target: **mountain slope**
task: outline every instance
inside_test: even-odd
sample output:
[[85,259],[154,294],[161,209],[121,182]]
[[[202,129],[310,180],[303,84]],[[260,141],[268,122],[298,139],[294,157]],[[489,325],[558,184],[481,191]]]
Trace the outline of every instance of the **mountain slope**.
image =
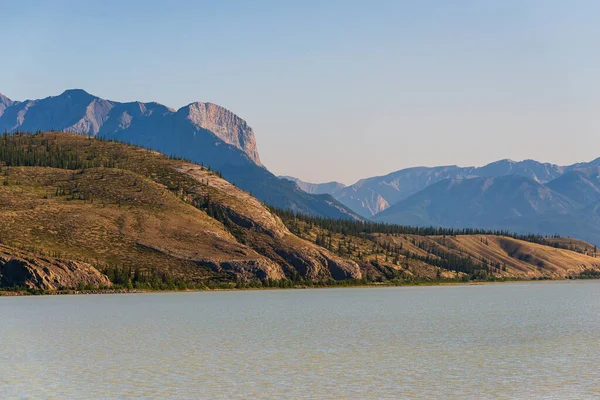
[[455,165],[434,167],[416,167],[401,170],[382,176],[363,179],[352,185],[336,191],[332,193],[336,199],[360,215],[369,218],[404,199],[431,185],[446,179],[458,179],[476,177],[497,177],[509,175],[515,175],[530,178],[539,183],[546,183],[560,176],[567,168],[548,163],[542,163],[532,160],[526,160],[518,162],[510,160],[501,160],[481,167],[460,167]]
[[445,166],[432,168],[420,167],[411,168],[395,172],[385,176],[363,179],[352,185],[338,191],[334,194],[340,202],[364,217],[370,217],[386,209],[397,202],[438,181],[452,177],[463,177],[460,167],[454,166]]
[[600,200],[600,167],[588,167],[582,168],[572,169],[561,176],[548,183],[546,186],[555,191],[577,202],[582,205],[588,205]]
[[7,99],[3,100],[3,110],[0,114],[0,131],[14,132],[18,131],[59,130],[129,142],[206,165],[221,172],[223,176],[243,189],[251,192],[262,201],[278,207],[294,209],[305,213],[336,218],[358,218],[354,213],[330,197],[317,197],[304,192],[295,185],[290,185],[280,180],[263,166],[260,160],[253,131],[244,120],[222,107],[209,103],[192,103],[176,111],[157,103],[143,103],[139,102],[123,103],[101,99],[82,90],[66,90],[61,95],[15,103]]
[[342,221],[333,221],[305,216],[294,216],[282,211],[282,219],[300,236],[331,249],[363,265],[364,275],[376,280],[393,280],[410,281],[416,278],[434,279],[473,278],[479,279],[514,278],[561,278],[577,276],[587,270],[600,270],[600,262],[595,246],[585,242],[569,238],[544,238],[536,236],[523,236],[470,232],[466,230],[436,229],[421,229],[413,227]]
[[437,225],[451,227],[467,227],[494,228],[500,221],[520,217],[529,217],[546,213],[566,214],[574,211],[576,206],[571,200],[528,178],[512,175],[494,178],[448,179],[433,185],[391,207],[375,216],[375,220],[383,222],[394,223],[413,224],[421,226]]

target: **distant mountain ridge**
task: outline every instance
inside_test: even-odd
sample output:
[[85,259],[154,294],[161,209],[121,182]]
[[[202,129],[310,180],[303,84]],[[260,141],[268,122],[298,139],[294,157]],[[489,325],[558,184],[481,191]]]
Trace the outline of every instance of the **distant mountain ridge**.
[[388,208],[373,217],[375,221],[398,224],[406,224],[424,226],[467,227],[510,230],[521,233],[535,233],[547,235],[558,235],[580,238],[600,246],[600,216],[597,211],[600,203],[600,172],[598,167],[583,168],[581,163],[575,168],[565,167],[566,173],[547,183],[540,183],[531,178],[518,175],[507,175],[498,177],[454,178],[446,179],[431,185]]
[[99,98],[79,89],[70,89],[57,96],[51,96],[43,99],[15,102],[2,95],[2,103],[6,105],[0,124],[0,130],[12,132],[18,130],[24,131],[41,130],[49,126],[66,131],[94,136],[108,136],[120,133],[124,135],[142,120],[146,119],[153,121],[159,117],[169,117],[189,122],[196,131],[207,130],[224,142],[242,151],[257,165],[261,164],[253,131],[246,122],[230,111],[215,104],[196,102],[175,110],[154,102],[149,103],[135,102],[122,103]]
[[330,182],[322,183],[312,183],[306,182],[294,177],[288,176],[279,176],[279,178],[291,181],[296,183],[300,189],[308,193],[313,194],[332,194],[347,186],[342,183],[334,181]]
[[557,193],[530,178],[512,175],[497,177],[481,177],[466,179],[446,179],[428,187],[376,215],[374,220],[393,223],[399,219],[411,219],[411,225],[424,226],[435,225],[451,227],[495,227],[499,221],[522,217],[529,217],[545,213],[567,214],[576,210],[576,203],[567,197]]
[[[595,165],[600,165],[600,158],[588,163],[580,163],[569,166],[560,166],[549,163],[544,163],[533,160],[515,161],[507,159],[501,160],[479,167],[460,167],[455,165],[431,167],[415,167],[399,170],[386,175],[362,179],[352,185],[339,188],[326,186],[326,184],[307,184],[313,187],[319,187],[358,214],[366,218],[370,218],[408,197],[426,188],[431,185],[446,179],[463,179],[481,177],[496,177],[512,175],[527,177],[539,183],[545,184],[561,176],[567,172]],[[289,179],[302,182],[296,178],[285,177]],[[303,189],[307,186],[298,185]]]
[[409,168],[383,176],[364,179],[350,186],[332,191],[332,196],[365,218],[392,224],[465,228],[503,229],[521,233],[556,234],[580,238],[600,245],[600,159],[564,166],[528,160],[517,162],[510,160],[502,160],[480,167],[466,167],[450,166]]
[[481,167],[460,167],[455,165],[435,167],[417,167],[400,170],[384,176],[364,179],[333,194],[338,200],[363,216],[370,217],[380,212],[430,185],[445,179],[455,179],[481,177],[496,177],[508,175],[517,175],[531,178],[539,183],[545,183],[563,174],[564,168],[557,165],[529,160],[517,162],[507,159],[491,163]]
[[220,171],[227,180],[250,192],[263,202],[277,207],[292,209],[299,212],[333,218],[360,218],[329,195],[316,196],[306,193],[293,183],[280,180],[263,166],[260,159],[253,130],[245,121],[227,109],[211,103],[195,102],[176,110],[154,102],[147,103],[133,102],[122,103],[99,98],[79,89],[71,89],[59,95],[36,100],[14,101],[5,96],[0,96],[0,132],[50,130],[65,131],[99,137],[111,138],[144,146],[164,153],[189,159]]

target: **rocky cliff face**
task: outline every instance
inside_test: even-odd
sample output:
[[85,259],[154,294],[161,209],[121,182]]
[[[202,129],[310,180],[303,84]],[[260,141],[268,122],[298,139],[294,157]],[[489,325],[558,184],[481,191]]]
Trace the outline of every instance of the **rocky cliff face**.
[[180,111],[187,115],[187,119],[199,128],[213,132],[219,138],[225,142],[243,151],[258,165],[262,165],[258,153],[255,137],[252,128],[248,126],[246,122],[228,110],[215,104],[196,102],[185,107]]
[[19,286],[34,289],[55,290],[61,288],[74,288],[81,284],[96,287],[110,287],[111,283],[108,278],[90,265],[82,262],[72,261],[32,255],[27,253],[0,245],[0,287],[12,287]]

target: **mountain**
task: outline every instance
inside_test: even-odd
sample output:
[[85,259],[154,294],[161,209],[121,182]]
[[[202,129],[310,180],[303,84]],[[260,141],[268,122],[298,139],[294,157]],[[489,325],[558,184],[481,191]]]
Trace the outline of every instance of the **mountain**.
[[176,111],[160,104],[135,102],[123,103],[102,99],[79,89],[65,91],[60,95],[37,100],[14,102],[2,96],[3,110],[0,114],[0,131],[10,132],[47,130],[64,131],[128,142],[203,164],[219,171],[226,179],[254,195],[263,202],[277,207],[293,209],[299,212],[336,218],[358,218],[353,212],[328,195],[314,196],[303,191],[292,183],[280,180],[263,166],[260,160],[253,131],[244,120],[222,107],[209,103],[192,103]]
[[404,283],[445,279],[456,280],[577,276],[587,270],[600,270],[591,245],[578,241],[563,243],[536,238],[457,234],[442,235],[434,231],[415,234],[405,227],[392,228],[407,233],[401,235],[390,233],[390,227],[359,221],[330,219],[300,215],[284,210],[272,211],[255,198],[201,165],[166,156],[151,150],[74,134],[51,133],[0,135],[0,289],[10,288],[53,291],[61,289],[123,287],[143,289],[167,289],[263,286],[319,285],[345,281],[351,283]]
[[600,244],[600,219],[593,211],[592,205],[600,200],[600,158],[591,161],[564,166],[528,160],[517,162],[507,159],[491,163],[481,167],[467,167],[449,166],[408,168],[383,176],[364,179],[348,187],[331,190],[331,194],[340,202],[364,217],[382,222],[407,225],[495,228],[513,231],[551,235],[558,234],[576,237]]
[[406,169],[383,176],[364,179],[352,185],[337,191],[333,194],[340,202],[364,217],[369,218],[386,209],[397,202],[438,181],[452,177],[462,177],[464,173],[458,166],[445,166],[432,168],[420,167]]
[[397,224],[405,224],[423,226],[441,226],[446,227],[499,229],[526,234],[531,233],[546,235],[558,235],[579,238],[600,246],[600,215],[596,205],[600,203],[597,183],[592,172],[571,171],[546,184],[539,183],[532,179],[514,175],[490,178],[448,179],[434,184],[387,209],[374,217],[375,221]]
[[542,163],[532,160],[526,160],[518,162],[506,159],[491,163],[481,167],[460,167],[455,165],[434,167],[416,167],[401,170],[382,176],[363,179],[350,186],[330,192],[335,198],[361,216],[369,218],[417,192],[445,179],[457,179],[477,177],[498,177],[508,175],[516,175],[530,178],[540,183],[546,183],[561,175],[567,168],[548,163]]
[[530,178],[514,175],[492,178],[448,179],[432,185],[400,202],[376,215],[374,219],[381,222],[396,223],[400,221],[404,224],[423,226],[490,228],[497,227],[500,222],[508,219],[538,215],[546,213],[567,214],[571,213],[577,208],[572,200],[555,192]]
[[312,183],[306,182],[294,177],[288,176],[279,176],[280,179],[288,180],[294,182],[301,189],[305,192],[312,194],[333,194],[343,188],[347,186],[337,181],[322,183]]
[[600,200],[600,167],[578,167],[567,172],[547,184],[548,187],[556,192],[568,197],[582,205],[587,205]]

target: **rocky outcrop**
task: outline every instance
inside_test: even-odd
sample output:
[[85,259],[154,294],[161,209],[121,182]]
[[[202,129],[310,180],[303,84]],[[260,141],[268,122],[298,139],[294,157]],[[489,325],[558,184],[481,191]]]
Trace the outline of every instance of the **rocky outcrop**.
[[197,127],[211,132],[226,143],[234,146],[243,151],[258,165],[262,165],[258,153],[255,137],[252,128],[242,119],[230,111],[220,106],[210,103],[195,102],[180,110],[187,114],[187,119]]
[[219,262],[211,259],[195,261],[201,266],[208,267],[215,272],[221,273],[225,273],[236,278],[236,279],[244,281],[251,281],[257,279],[257,278],[262,280],[267,278],[275,280],[285,279],[285,275],[280,266],[265,258],[264,259],[250,260],[232,260]]
[[107,277],[90,265],[82,262],[57,259],[49,257],[35,256],[4,246],[0,246],[0,287],[26,287],[32,289],[55,290],[63,288],[75,288],[81,285],[95,287],[108,287],[112,284]]
[[320,280],[331,278],[340,279],[361,278],[361,272],[358,264],[353,261],[338,257],[325,249],[292,234],[281,220],[271,212],[262,204],[249,194],[239,189],[223,179],[210,174],[199,166],[191,164],[185,164],[177,169],[196,180],[207,184],[212,201],[215,207],[219,207],[229,222],[235,225],[234,229],[243,242],[254,250],[281,266],[288,275],[297,273],[305,279]]

